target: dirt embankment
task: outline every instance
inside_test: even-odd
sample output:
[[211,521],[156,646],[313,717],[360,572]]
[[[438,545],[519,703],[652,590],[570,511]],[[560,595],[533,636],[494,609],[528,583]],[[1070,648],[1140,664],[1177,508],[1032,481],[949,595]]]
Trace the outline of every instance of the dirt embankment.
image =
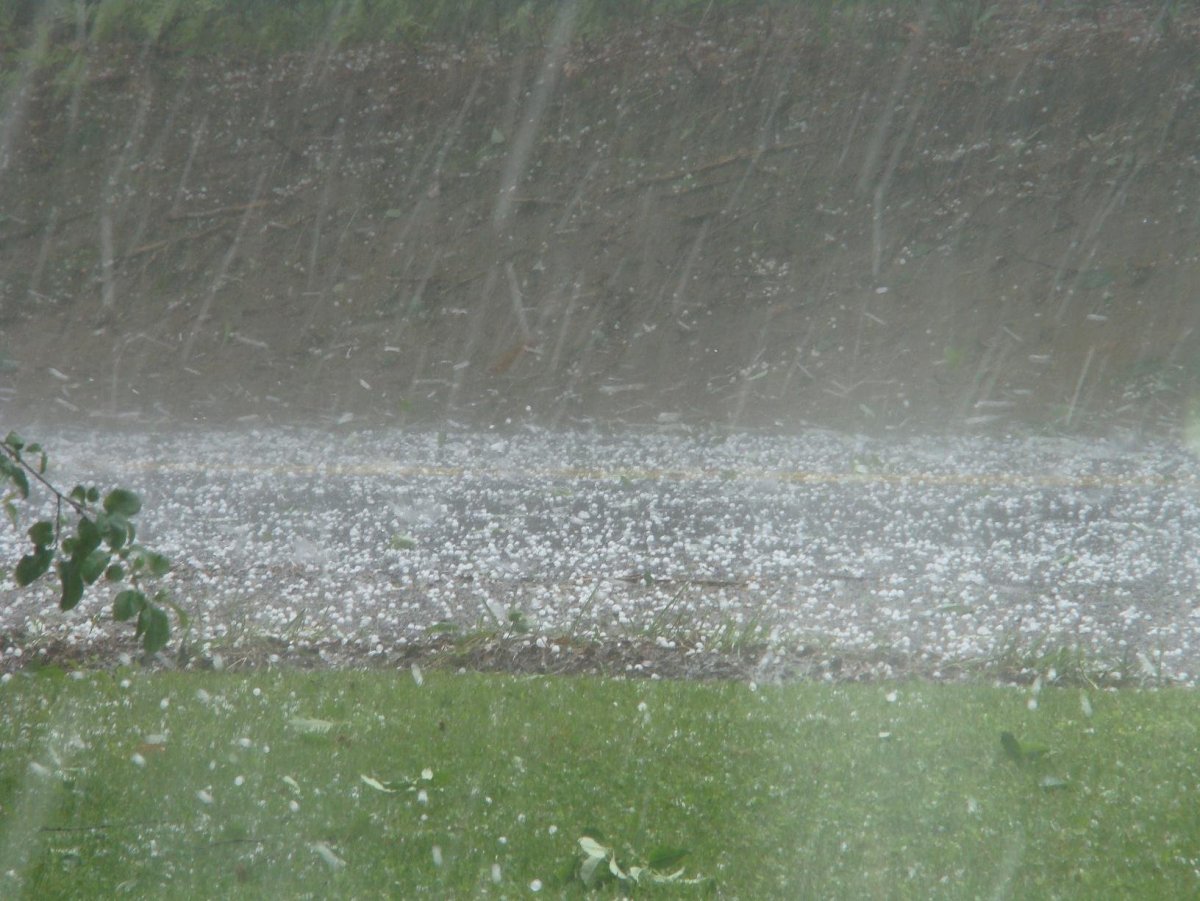
[[0,167],[0,398],[6,418],[39,403],[51,410],[205,418],[531,418],[552,423],[600,414],[638,421],[823,422],[858,428],[1026,422],[1152,428],[1178,422],[1199,382],[1200,99],[1196,88],[1200,16],[1165,19],[1138,3],[1092,16],[1003,1],[965,44],[941,24],[878,13],[820,19],[803,10],[732,14],[697,22],[663,20],[556,48],[374,46],[253,61],[168,57],[138,49],[80,48],[83,62],[54,76],[10,73]]

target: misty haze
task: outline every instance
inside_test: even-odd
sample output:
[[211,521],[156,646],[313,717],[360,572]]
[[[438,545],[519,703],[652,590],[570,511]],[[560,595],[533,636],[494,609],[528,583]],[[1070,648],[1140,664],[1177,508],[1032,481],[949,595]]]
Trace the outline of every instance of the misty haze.
[[[0,395],[8,523],[0,533],[0,712],[15,726],[0,773],[0,895],[386,897],[616,896],[651,881],[719,897],[1189,897],[1200,890],[1194,685],[1200,676],[1198,445],[1200,441],[1200,9],[1185,0],[937,0],[436,2],[0,1]],[[118,801],[79,787],[115,779],[194,810],[117,837]],[[356,757],[399,742],[417,755],[390,775]],[[574,731],[611,713],[619,739],[585,739]],[[1134,786],[1124,766],[1161,750],[1157,766]],[[88,706],[101,697],[146,696],[124,710]],[[600,802],[587,763],[613,767]],[[387,704],[409,692],[412,716]],[[555,785],[560,770],[588,787]]]

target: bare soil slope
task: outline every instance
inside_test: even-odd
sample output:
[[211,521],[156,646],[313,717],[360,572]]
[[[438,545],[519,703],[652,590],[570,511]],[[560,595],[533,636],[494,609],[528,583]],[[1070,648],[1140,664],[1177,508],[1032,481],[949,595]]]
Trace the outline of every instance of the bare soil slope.
[[1095,15],[1006,1],[970,33],[878,12],[819,18],[801,9],[653,23],[555,46],[372,46],[255,60],[165,56],[139,48],[76,48],[82,62],[57,74],[11,71],[0,142],[0,385],[6,419],[32,410],[199,419],[417,419],[576,421],[588,417],[739,424],[819,422],[859,428],[1045,423],[1073,428],[1168,427],[1182,420],[1199,379],[1200,96],[1196,90],[1200,21],[1134,3]]

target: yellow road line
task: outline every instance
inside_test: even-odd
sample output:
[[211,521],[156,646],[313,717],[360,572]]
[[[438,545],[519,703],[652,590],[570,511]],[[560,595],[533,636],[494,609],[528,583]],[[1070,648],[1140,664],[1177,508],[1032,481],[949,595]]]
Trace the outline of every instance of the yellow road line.
[[1033,475],[1008,474],[819,472],[800,470],[771,470],[620,468],[612,469],[577,467],[534,469],[482,467],[404,465],[382,462],[346,465],[217,463],[141,461],[121,464],[126,468],[147,472],[229,474],[248,474],[292,477],[301,476],[422,478],[460,479],[468,476],[500,480],[535,478],[553,481],[603,481],[610,480],[682,482],[697,481],[771,481],[808,484],[909,484],[953,486],[1087,488],[1195,488],[1199,480],[1193,477],[1136,476],[1132,477]]

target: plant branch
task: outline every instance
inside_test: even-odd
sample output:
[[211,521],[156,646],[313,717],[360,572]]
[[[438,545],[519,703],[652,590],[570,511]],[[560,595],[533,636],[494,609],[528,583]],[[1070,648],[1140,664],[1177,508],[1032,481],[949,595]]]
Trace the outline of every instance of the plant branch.
[[28,463],[18,451],[7,444],[0,443],[0,447],[11,459],[25,470],[55,496],[60,506],[65,502],[79,515],[84,515],[88,512],[86,506],[60,491],[55,485],[50,482],[35,468]]

